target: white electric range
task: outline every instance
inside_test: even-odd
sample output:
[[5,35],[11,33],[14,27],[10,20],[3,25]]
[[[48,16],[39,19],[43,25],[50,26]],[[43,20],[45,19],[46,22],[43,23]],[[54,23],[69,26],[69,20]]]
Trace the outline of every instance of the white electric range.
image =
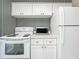
[[13,58],[11,59],[15,58],[13,59],[19,58],[23,58],[21,59],[25,58],[30,59],[30,50],[31,50],[30,46],[31,48],[30,43],[31,45],[30,40],[30,36],[31,36],[33,32],[33,28],[31,27],[16,27],[15,30],[15,34],[18,34],[16,36],[14,35],[10,35],[4,36],[0,38],[0,54],[1,52],[0,57],[1,59],[6,58],[11,58],[9,59]]

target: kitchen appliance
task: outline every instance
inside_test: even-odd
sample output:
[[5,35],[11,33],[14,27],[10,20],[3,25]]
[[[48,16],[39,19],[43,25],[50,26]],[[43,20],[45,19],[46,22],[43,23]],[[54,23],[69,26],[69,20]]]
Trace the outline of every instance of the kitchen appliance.
[[16,27],[15,30],[15,34],[13,35],[14,34],[4,36],[0,38],[1,42],[0,40],[1,44],[0,47],[0,51],[1,55],[0,53],[0,58],[11,58],[9,59],[14,58],[20,58],[24,59],[22,58],[30,59],[30,50],[31,48],[30,43],[31,45],[30,37],[33,33],[33,27]]
[[49,34],[49,28],[47,27],[36,27],[36,29],[35,33],[38,34]]
[[79,59],[79,7],[61,7],[54,16],[55,18],[56,21],[57,19],[57,24],[56,22],[57,26],[57,31],[58,29],[57,34],[57,59]]
[[25,37],[27,35],[32,35],[33,33],[33,27],[16,27],[15,30],[16,37]]
[[23,58],[21,59],[27,58],[25,59],[30,59],[30,39],[28,38],[20,37],[22,38],[18,37],[3,37],[1,38],[0,39],[1,44],[0,47],[0,59],[6,59],[4,58],[10,59],[15,58],[13,59],[19,58]]

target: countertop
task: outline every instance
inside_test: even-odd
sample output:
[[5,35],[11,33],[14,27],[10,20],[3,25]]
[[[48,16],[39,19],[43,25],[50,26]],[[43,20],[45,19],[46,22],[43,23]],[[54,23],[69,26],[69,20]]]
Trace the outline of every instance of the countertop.
[[31,35],[32,40],[33,39],[38,38],[50,39],[56,39],[56,36],[55,35],[47,34],[49,35],[45,34],[47,35],[43,34],[33,34],[35,35]]
[[32,34],[31,36],[25,37],[10,37],[4,36],[3,35],[0,39],[6,39],[6,38],[7,37],[7,39],[21,39],[27,38],[36,39],[56,39],[56,36],[51,34]]

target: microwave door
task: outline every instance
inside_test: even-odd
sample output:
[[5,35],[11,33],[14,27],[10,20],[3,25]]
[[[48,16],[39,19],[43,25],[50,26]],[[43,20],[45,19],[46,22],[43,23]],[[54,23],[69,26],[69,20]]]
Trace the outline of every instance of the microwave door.
[[48,33],[48,29],[38,29],[37,28],[36,33]]

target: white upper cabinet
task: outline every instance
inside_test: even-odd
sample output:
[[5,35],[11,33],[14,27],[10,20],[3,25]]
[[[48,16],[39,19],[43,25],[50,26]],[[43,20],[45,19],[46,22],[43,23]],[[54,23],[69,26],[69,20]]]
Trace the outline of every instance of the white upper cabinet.
[[56,39],[42,39],[38,38],[40,39],[31,39],[31,59],[56,59]]
[[27,17],[37,17],[35,16],[40,17],[40,16],[43,17],[41,16],[45,17],[43,16],[47,17],[48,15],[48,17],[52,16],[52,3],[30,3],[18,2],[14,3],[16,2],[12,3],[12,16],[19,17],[24,17],[22,18]]

